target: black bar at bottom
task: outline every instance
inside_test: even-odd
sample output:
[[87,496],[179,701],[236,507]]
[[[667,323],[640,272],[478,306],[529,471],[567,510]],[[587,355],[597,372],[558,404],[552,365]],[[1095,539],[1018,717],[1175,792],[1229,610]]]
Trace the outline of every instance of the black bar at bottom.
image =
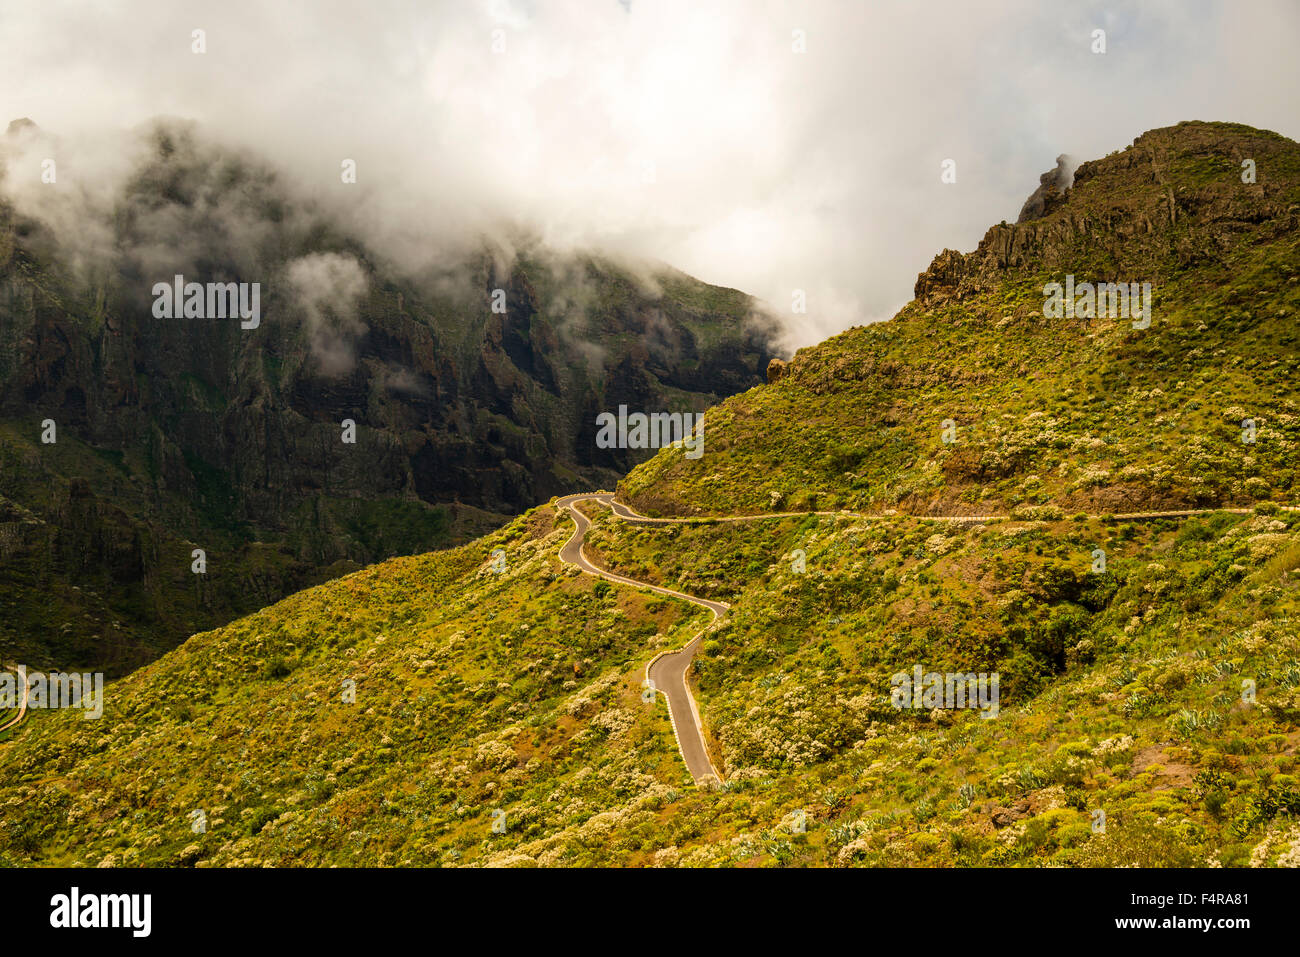
[[[751,940],[769,947],[788,932],[808,943],[841,938],[848,928],[874,947],[895,937],[976,943],[991,933],[1049,933],[1075,941],[1135,939],[1172,942],[1194,935],[1229,947],[1259,930],[1280,934],[1300,885],[1295,871],[1205,870],[614,870],[214,870],[130,870],[11,869],[0,871],[0,924],[6,945],[28,945],[40,939],[114,940],[128,947],[201,941],[212,944],[361,944],[378,931],[418,932],[422,942],[451,944],[466,933],[497,949],[511,943],[556,946],[620,940],[627,945],[693,941],[707,949]],[[120,927],[71,927],[72,923],[115,921]]]

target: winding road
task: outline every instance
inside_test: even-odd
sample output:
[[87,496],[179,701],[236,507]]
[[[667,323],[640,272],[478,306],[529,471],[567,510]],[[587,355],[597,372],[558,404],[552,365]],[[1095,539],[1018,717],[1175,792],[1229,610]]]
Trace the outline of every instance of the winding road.
[[[713,614],[711,625],[726,615],[730,608],[728,604],[699,597],[626,577],[597,567],[584,555],[583,544],[592,522],[576,507],[583,502],[596,502],[610,509],[614,516],[629,523],[649,525],[718,523],[801,517],[808,515],[839,516],[852,519],[897,520],[911,519],[960,523],[981,523],[1019,519],[1009,515],[917,515],[894,513],[861,513],[849,511],[783,512],[732,515],[655,518],[643,515],[615,499],[615,492],[574,493],[554,500],[554,506],[574,520],[575,530],[560,550],[560,561],[577,566],[584,572],[617,583],[682,599],[707,609]],[[673,730],[685,764],[697,784],[706,785],[723,780],[711,761],[703,733],[699,710],[689,687],[686,673],[709,627],[704,628],[680,649],[658,655],[646,667],[646,678],[651,688],[666,698]],[[1233,507],[1222,508],[1116,513],[1088,516],[1124,521],[1190,517],[1217,512],[1249,514],[1253,508]],[[1283,511],[1300,511],[1300,505],[1280,505]]]
[[[655,518],[643,515],[615,499],[615,494],[608,492],[575,493],[556,499],[553,504],[575,522],[575,530],[560,550],[560,561],[576,566],[586,573],[614,582],[684,600],[709,610],[713,617],[711,625],[726,615],[730,605],[644,582],[601,569],[586,557],[583,546],[592,522],[576,507],[583,502],[596,502],[610,509],[614,516],[629,523],[651,525],[741,522],[806,516],[809,512],[780,512],[719,516]],[[664,695],[668,703],[670,719],[681,755],[695,782],[700,785],[716,784],[723,779],[709,757],[698,706],[690,690],[687,671],[707,632],[706,626],[679,650],[658,654],[646,667],[646,680],[653,691]],[[977,515],[973,516],[926,516],[939,520],[955,522],[978,522],[1002,519],[1007,516]],[[882,519],[911,517],[900,515],[869,515],[844,511],[811,512],[816,515]]]
[[[699,710],[687,683],[686,672],[708,628],[702,630],[680,649],[658,655],[646,666],[646,680],[653,691],[663,694],[668,703],[670,718],[679,749],[688,770],[698,785],[722,780],[711,762],[703,734]],[[556,500],[555,505],[569,515],[575,524],[575,531],[559,551],[561,561],[574,565],[589,574],[611,581],[685,600],[710,610],[714,623],[726,614],[730,607],[725,603],[702,598],[629,578],[597,567],[584,554],[583,543],[592,523],[576,506],[582,502],[595,501],[609,508],[621,519],[659,524],[661,521],[640,516],[615,501],[613,493],[598,492],[570,495]]]
[[[623,576],[597,567],[586,556],[582,546],[592,523],[576,506],[584,502],[596,502],[610,509],[614,516],[629,523],[650,525],[719,523],[799,517],[811,514],[859,519],[913,519],[959,523],[1001,521],[1015,518],[1007,515],[915,515],[891,513],[859,513],[846,510],[807,512],[777,512],[733,515],[654,518],[643,515],[615,499],[615,492],[574,493],[554,500],[553,505],[572,519],[576,529],[560,550],[559,559],[593,576],[671,597],[678,598],[709,610],[712,616],[710,626],[728,614],[730,605]],[[681,755],[696,784],[721,782],[722,778],[712,763],[703,734],[699,710],[688,684],[687,671],[708,630],[707,625],[680,649],[659,654],[646,666],[646,679],[653,692],[663,694],[668,703],[670,718]],[[1249,514],[1253,508],[1230,507],[1107,514],[1103,517],[1119,521],[1189,517],[1216,512]],[[16,714],[0,727],[2,733],[24,721],[29,695],[26,680],[20,681],[24,692]],[[11,670],[25,679],[25,669],[17,665],[0,665],[0,669]],[[1282,511],[1300,511],[1300,505],[1279,505]]]

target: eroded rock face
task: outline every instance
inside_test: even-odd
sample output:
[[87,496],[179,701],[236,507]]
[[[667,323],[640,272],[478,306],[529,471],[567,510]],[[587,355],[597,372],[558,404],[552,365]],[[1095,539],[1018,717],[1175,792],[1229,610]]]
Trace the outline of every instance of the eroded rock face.
[[[934,303],[991,290],[1003,282],[1008,272],[1038,270],[1073,272],[1090,258],[1113,262],[1113,275],[1088,277],[1097,281],[1140,281],[1167,264],[1188,268],[1218,259],[1257,224],[1268,221],[1277,232],[1291,232],[1300,227],[1300,210],[1288,202],[1283,184],[1260,176],[1257,183],[1243,183],[1239,176],[1242,160],[1254,158],[1267,169],[1267,157],[1278,154],[1285,140],[1275,134],[1232,124],[1189,122],[1143,134],[1126,150],[1077,166],[1067,192],[1059,190],[1064,165],[1046,174],[1016,224],[993,225],[972,253],[943,250],[918,277],[914,292],[919,303]],[[1170,173],[1176,167],[1182,174],[1178,190],[1170,186]],[[1193,229],[1174,228],[1186,218]]]
[[[486,243],[457,263],[433,263],[430,276],[406,276],[308,204],[296,201],[265,169],[199,142],[191,131],[161,126],[153,133],[154,151],[126,187],[112,222],[114,258],[89,270],[73,269],[69,235],[6,205],[0,171],[0,498],[44,524],[23,530],[23,555],[11,555],[15,592],[93,567],[108,591],[145,590],[135,609],[158,624],[171,586],[193,590],[192,575],[172,580],[171,567],[188,568],[186,540],[209,547],[215,568],[229,567],[249,540],[281,551],[238,587],[257,608],[336,562],[356,564],[447,545],[563,491],[608,485],[651,452],[595,447],[596,414],[624,403],[637,410],[697,411],[762,382],[775,330],[746,295],[666,273],[657,290],[623,266],[595,256],[556,255],[536,244],[519,246],[508,258]],[[261,283],[262,322],[247,331],[235,320],[155,318],[150,297],[158,253],[183,244],[200,249],[186,279]],[[309,309],[293,280],[295,263],[347,262],[360,292],[344,302],[326,293]],[[208,601],[213,618],[183,612],[174,640],[247,608]],[[56,421],[60,443],[47,449],[36,440],[44,418]],[[356,423],[355,444],[341,439],[345,419]],[[490,308],[496,289],[504,292],[504,312]],[[447,523],[469,521],[457,536]]]
[[772,384],[778,381],[785,375],[787,368],[787,362],[779,358],[774,358],[769,361],[766,372],[767,380],[768,384]]
[[1065,194],[1071,185],[1076,164],[1068,155],[1063,154],[1057,157],[1057,166],[1040,176],[1040,185],[1026,201],[1021,210],[1017,223],[1024,223],[1031,220],[1042,218],[1065,201]]

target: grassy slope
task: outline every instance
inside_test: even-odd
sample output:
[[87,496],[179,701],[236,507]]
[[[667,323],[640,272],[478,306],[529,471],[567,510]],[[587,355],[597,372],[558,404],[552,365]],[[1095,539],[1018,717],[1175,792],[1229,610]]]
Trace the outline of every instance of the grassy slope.
[[[114,686],[106,718],[89,722],[69,713],[39,712],[0,757],[6,782],[3,840],[6,856],[86,862],[339,863],[427,863],[482,854],[497,807],[508,812],[507,845],[628,801],[652,809],[689,784],[664,713],[640,706],[639,673],[658,646],[683,642],[704,617],[681,603],[616,591],[561,568],[555,555],[570,529],[553,530],[551,510],[543,508],[474,546],[389,562],[312,589],[216,631],[199,636]],[[484,561],[496,546],[508,550],[507,572],[498,576]],[[205,810],[211,825],[206,836],[191,833],[189,813]],[[356,704],[343,702],[343,687],[356,681]]]
[[[602,527],[591,543],[618,571],[681,587],[688,583],[734,603],[731,617],[707,641],[696,669],[701,706],[715,734],[715,755],[736,792],[762,791],[769,812],[734,837],[756,849],[741,859],[883,864],[1072,863],[1245,863],[1269,835],[1287,834],[1300,803],[1295,775],[1300,711],[1300,645],[1288,623],[1296,616],[1300,521],[1264,507],[1257,515],[1214,514],[1185,522],[1007,522],[967,529],[913,520],[885,523],[826,517],[678,528]],[[935,671],[999,671],[1004,712],[991,722],[969,713],[900,713],[889,707],[889,676],[918,664]],[[780,809],[806,808],[810,831],[802,839],[777,832]],[[1111,834],[1090,843],[1090,811],[1106,810]],[[1242,678],[1257,682],[1259,706],[1241,705]],[[1092,549],[1107,552],[1107,572],[1092,574]],[[806,573],[792,570],[793,549],[805,550]],[[1300,835],[1259,852],[1274,858]]]
[[[1049,327],[1038,317],[1042,268],[993,276],[993,288],[911,306],[890,324],[846,333],[799,356],[785,381],[732,399],[710,414],[706,456],[695,464],[668,450],[631,475],[625,489],[649,508],[723,511],[809,505],[993,510],[1037,505],[1037,518],[964,528],[905,518],[884,522],[804,515],[743,525],[636,528],[598,517],[590,549],[619,571],[731,601],[733,613],[709,635],[694,674],[709,739],[729,782],[717,793],[690,788],[659,703],[643,705],[637,685],[654,650],[681,642],[705,620],[684,604],[597,584],[562,569],[554,556],[569,532],[545,506],[465,549],[386,563],[303,593],[189,643],[115,686],[102,722],[38,712],[0,753],[0,855],[26,863],[797,864],[1251,864],[1299,861],[1300,650],[1295,634],[1300,518],[1264,503],[1251,514],[1128,523],[1070,515],[1126,507],[1293,499],[1293,399],[1294,233],[1269,236],[1267,220],[1210,244],[1227,264],[1161,251],[1166,235],[1129,243],[1161,290],[1153,329]],[[901,713],[888,706],[889,675],[916,665],[1002,673],[1002,715],[988,722],[972,712]],[[1282,158],[1260,171],[1285,169],[1296,146],[1241,128],[1199,127],[1167,135]],[[1233,170],[1212,156],[1185,171],[1188,189],[1212,190]],[[1241,446],[1238,405],[1260,421],[1259,442]],[[956,447],[941,446],[938,422],[951,416],[966,428]],[[1147,203],[1143,185],[1119,178],[1111,192]],[[485,570],[493,547],[508,553],[505,577]],[[209,832],[191,834],[188,813],[207,809]],[[358,704],[339,702],[341,681],[357,680]],[[1257,683],[1257,704],[1242,703],[1243,679]],[[1091,571],[1095,548],[1107,551],[1106,572]],[[1213,223],[1188,230],[1192,241],[1216,234]],[[505,811],[506,832],[492,833],[493,810]],[[1106,811],[1106,833],[1091,832],[1096,809]],[[806,573],[791,568],[794,548],[806,552]],[[794,810],[807,813],[806,832],[790,826]],[[1044,254],[1069,259],[1069,243]]]
[[[1204,506],[1296,497],[1290,483],[1300,462],[1300,421],[1293,384],[1297,371],[1295,320],[1300,311],[1300,234],[1295,230],[1300,191],[1300,150],[1276,134],[1238,134],[1222,123],[1177,128],[1152,163],[1141,146],[1099,162],[1096,174],[1076,186],[1067,204],[1043,221],[1023,227],[994,227],[986,243],[1042,243],[1043,248],[962,297],[914,301],[891,322],[847,331],[797,355],[783,380],[725,401],[706,417],[706,455],[695,461],[664,454],[637,468],[619,485],[624,497],[651,513],[832,509],[990,512],[1051,501],[1066,510],[1127,511],[1150,507]],[[1069,274],[1084,279],[1153,283],[1153,323],[1136,331],[1125,321],[1044,319],[1042,287]],[[1258,156],[1260,183],[1241,185],[1232,155]],[[1175,184],[1181,219],[1169,228],[1165,187],[1154,176]],[[1256,443],[1240,441],[1245,418],[1256,420]],[[957,427],[957,442],[943,443],[943,423],[950,418]]]

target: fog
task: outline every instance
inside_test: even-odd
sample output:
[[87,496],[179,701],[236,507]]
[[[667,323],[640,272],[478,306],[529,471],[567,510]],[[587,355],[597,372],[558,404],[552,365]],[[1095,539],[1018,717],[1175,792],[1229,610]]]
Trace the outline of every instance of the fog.
[[[1060,153],[1082,162],[1122,148],[1145,130],[1189,119],[1231,120],[1300,136],[1300,6],[1290,2],[1076,2],[928,3],[911,0],[768,2],[761,0],[484,0],[480,2],[280,2],[137,0],[114,4],[53,0],[24,4],[0,4],[0,123],[28,116],[48,135],[59,172],[57,187],[39,191],[39,151],[27,150],[5,188],[75,232],[78,204],[100,202],[129,166],[129,130],[161,114],[193,120],[205,137],[264,156],[301,192],[322,202],[405,269],[418,270],[483,236],[517,225],[559,249],[581,247],[664,261],[709,282],[743,289],[768,301],[787,324],[789,346],[805,345],[854,324],[885,319],[909,299],[916,276],[943,247],[970,250],[992,223],[1011,221]],[[351,334],[344,316],[317,324],[326,353]],[[358,280],[336,263],[317,262],[351,290]],[[807,314],[790,312],[795,289],[807,291]],[[342,161],[356,161],[356,184],[341,181]],[[941,163],[956,163],[956,183],[941,183]],[[1106,53],[1093,53],[1095,29],[1106,30]],[[206,52],[193,53],[194,30],[202,30]],[[103,236],[83,234],[88,250]]]

